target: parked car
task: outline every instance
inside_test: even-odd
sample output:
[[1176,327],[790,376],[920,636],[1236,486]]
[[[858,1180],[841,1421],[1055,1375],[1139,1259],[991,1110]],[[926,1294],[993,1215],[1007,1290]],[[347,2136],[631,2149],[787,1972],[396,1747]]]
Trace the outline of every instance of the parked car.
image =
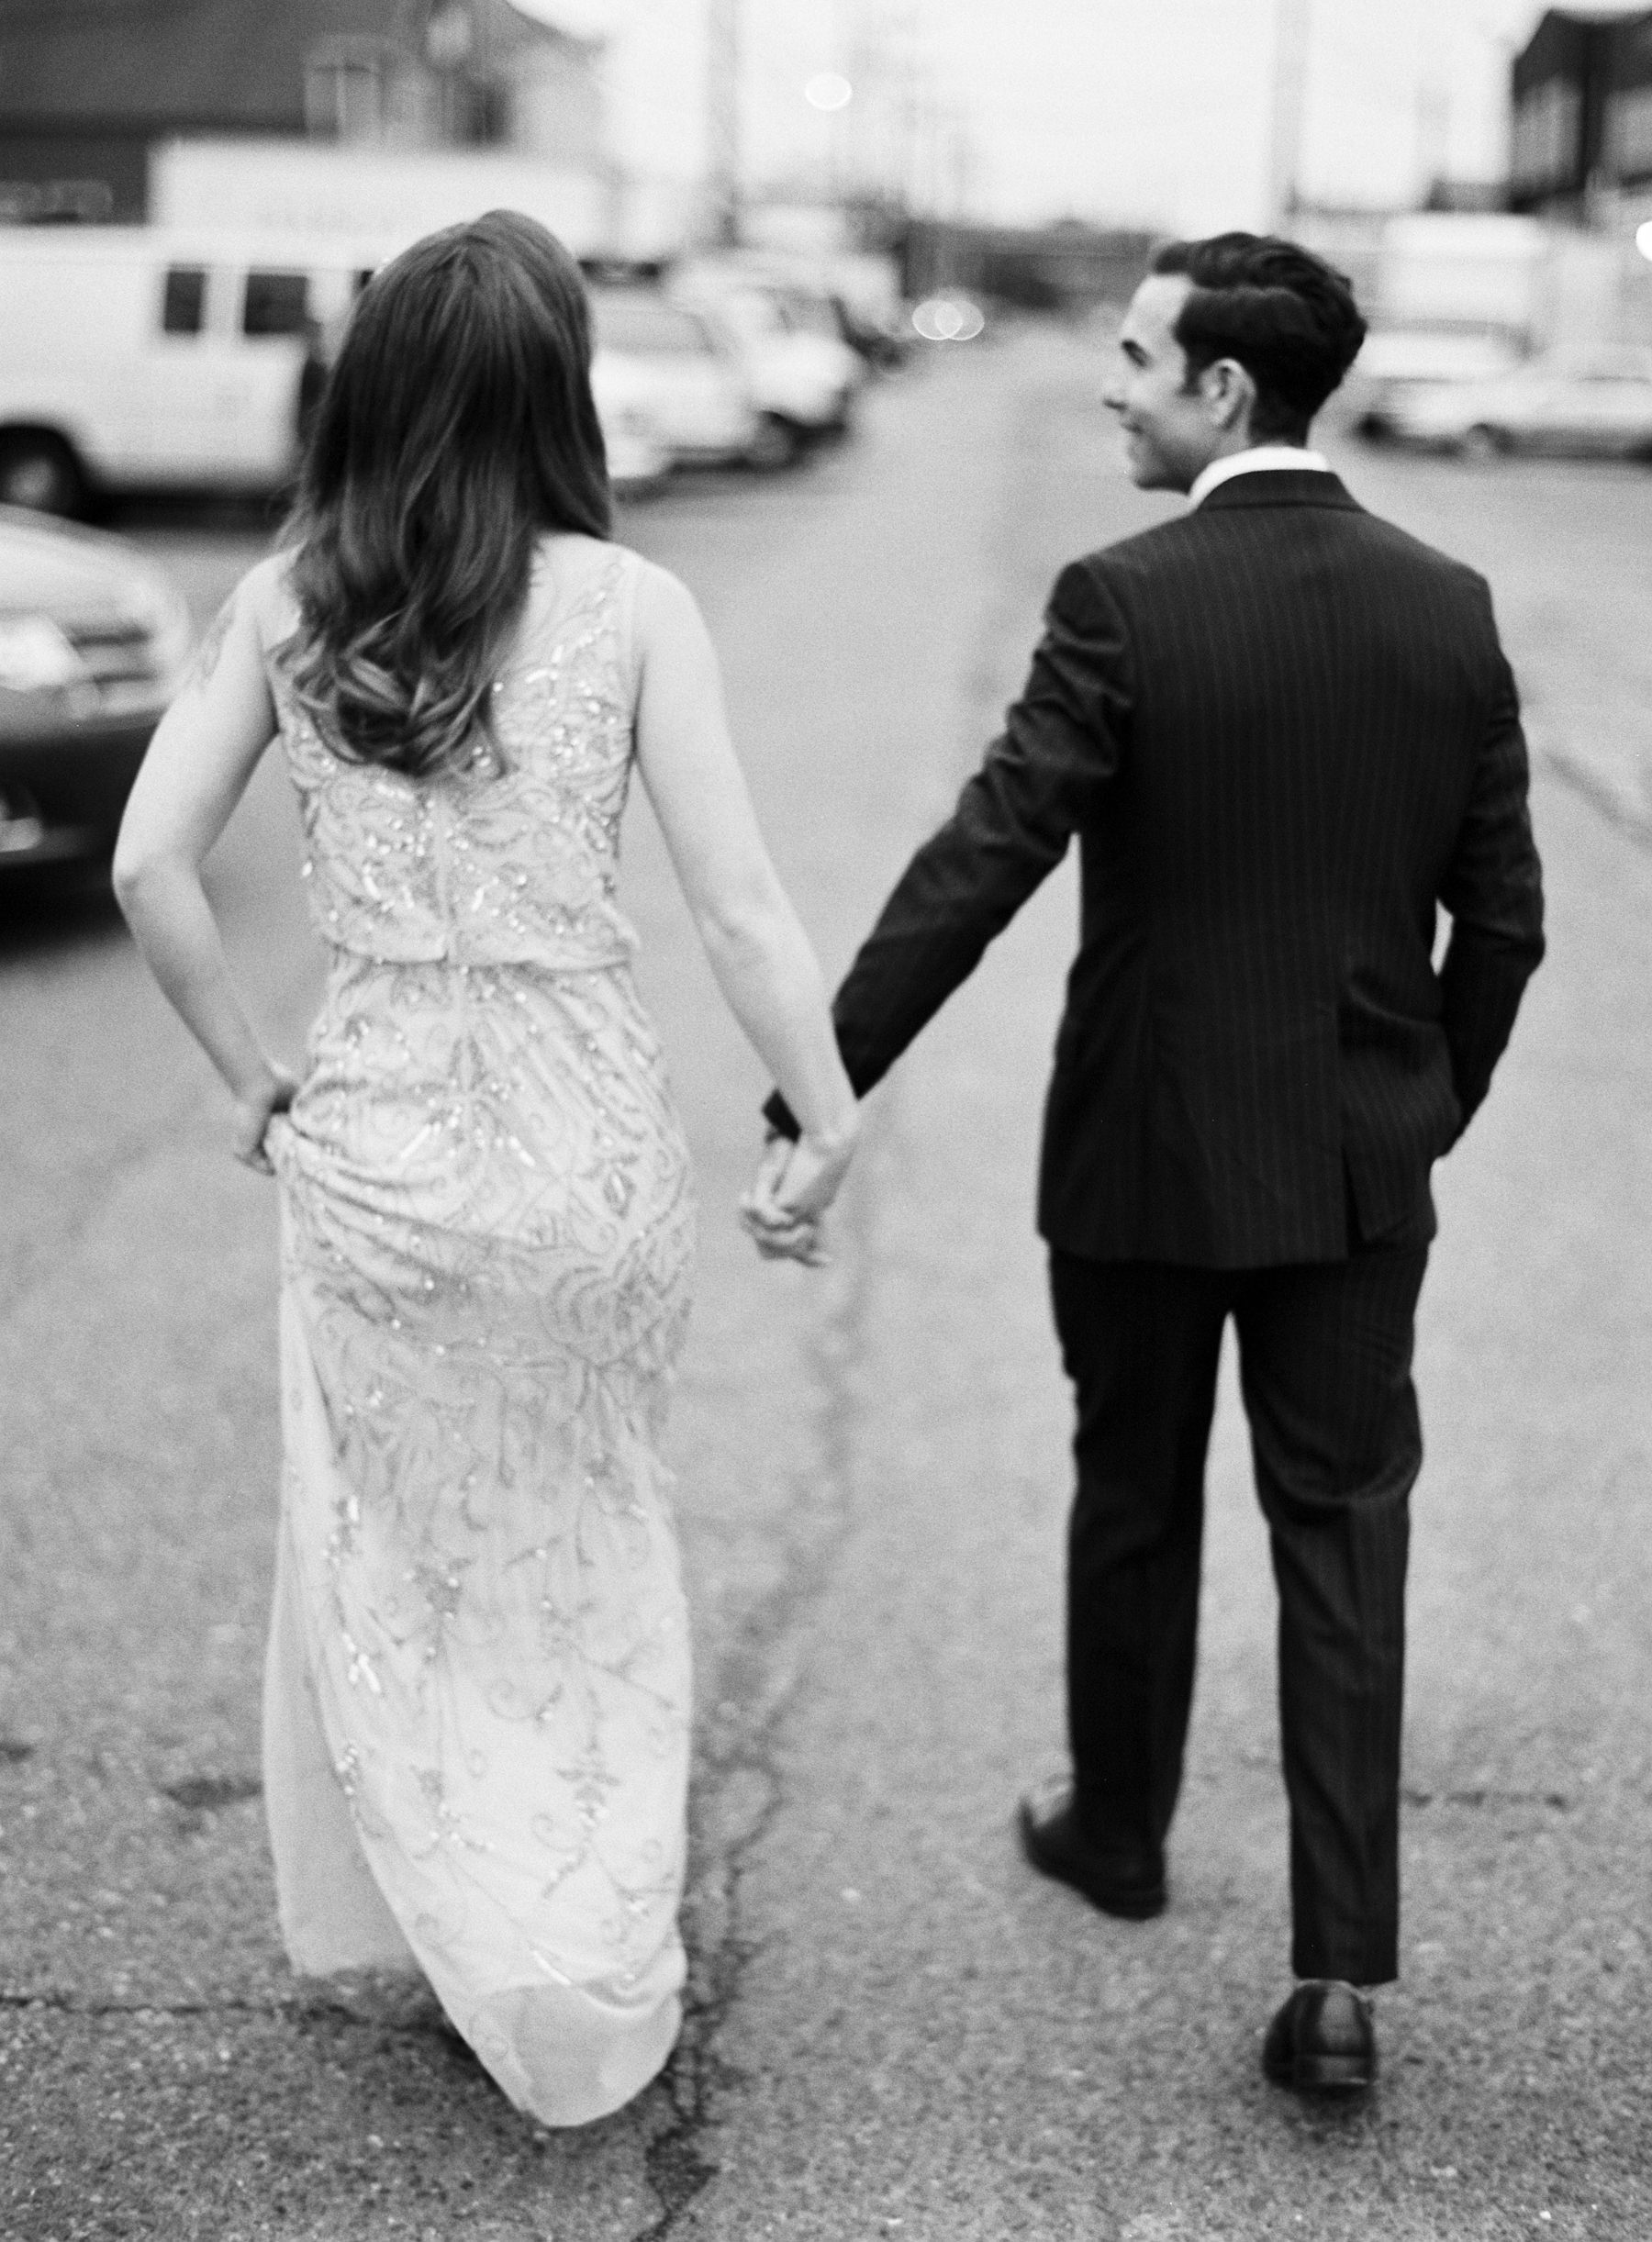
[[1520,351],[1506,337],[1495,333],[1423,329],[1376,329],[1368,336],[1332,407],[1334,415],[1363,436],[1379,441],[1395,432],[1393,415],[1408,396],[1423,388],[1498,379],[1516,370],[1523,362]]
[[610,484],[617,496],[644,496],[657,489],[668,476],[674,463],[672,450],[653,404],[653,376],[623,355],[606,352],[597,355],[592,366],[592,391],[603,433]]
[[0,502],[73,516],[103,495],[135,489],[260,492],[280,487],[294,473],[306,407],[313,400],[318,370],[382,252],[378,245],[331,237],[270,236],[156,228],[89,226],[68,228],[0,228],[0,296],[7,314],[0,332]]
[[736,341],[752,396],[769,429],[771,449],[786,456],[820,436],[845,432],[866,373],[865,363],[843,339],[839,315],[830,297],[793,284],[738,273],[726,275],[713,268],[689,268],[674,284],[677,299],[719,320]]
[[1632,346],[1558,349],[1489,381],[1413,386],[1389,406],[1389,433],[1410,443],[1474,456],[1529,450],[1567,455],[1652,458],[1652,350]]
[[881,306],[865,306],[848,295],[833,291],[832,297],[843,338],[873,371],[887,374],[900,370],[910,360],[911,345],[907,321],[899,303],[887,312]]
[[600,395],[625,401],[626,408],[647,417],[674,462],[684,463],[739,463],[762,452],[762,426],[737,352],[731,340],[702,312],[674,301],[653,283],[597,283],[589,287],[597,345],[592,382]]
[[194,635],[183,599],[163,572],[120,541],[94,530],[50,522],[31,511],[0,508],[0,888],[14,876],[48,867],[106,861],[111,855],[122,811],[152,730],[183,678]]

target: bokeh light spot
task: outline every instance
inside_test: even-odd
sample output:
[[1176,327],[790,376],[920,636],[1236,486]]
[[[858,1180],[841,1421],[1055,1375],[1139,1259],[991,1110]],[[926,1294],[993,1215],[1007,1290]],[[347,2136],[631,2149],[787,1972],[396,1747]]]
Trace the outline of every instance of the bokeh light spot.
[[925,299],[915,307],[910,318],[915,329],[924,340],[936,342],[957,342],[972,340],[983,332],[986,321],[978,306],[962,296],[939,295]]
[[854,87],[846,78],[832,73],[820,73],[810,78],[804,88],[805,98],[814,108],[826,112],[837,111],[846,106],[854,98]]

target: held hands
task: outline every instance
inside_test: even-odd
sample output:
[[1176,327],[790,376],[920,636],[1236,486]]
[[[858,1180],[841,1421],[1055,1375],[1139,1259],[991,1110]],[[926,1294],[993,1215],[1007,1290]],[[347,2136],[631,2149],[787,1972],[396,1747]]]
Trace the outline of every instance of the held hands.
[[273,1168],[263,1143],[272,1117],[288,1110],[298,1088],[297,1079],[285,1068],[271,1065],[264,1081],[235,1099],[231,1144],[235,1158],[256,1172],[273,1176]]
[[842,1184],[853,1156],[859,1123],[853,1119],[846,1127],[831,1132],[806,1132],[794,1143],[774,1131],[768,1134],[755,1181],[740,1201],[741,1221],[763,1258],[791,1259],[817,1268],[831,1261],[820,1240],[820,1221]]

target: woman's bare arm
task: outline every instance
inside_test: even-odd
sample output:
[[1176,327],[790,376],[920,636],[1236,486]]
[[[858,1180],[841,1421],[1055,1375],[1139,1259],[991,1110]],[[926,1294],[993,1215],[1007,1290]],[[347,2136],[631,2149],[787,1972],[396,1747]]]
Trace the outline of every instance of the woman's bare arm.
[[698,608],[684,586],[663,570],[650,567],[638,591],[638,627],[642,665],[637,734],[639,768],[713,973],[727,1002],[803,1125],[803,1167],[783,1194],[793,1212],[818,1212],[828,1202],[846,1166],[856,1126],[856,1101],[837,1050],[823,982],[812,947],[773,867],[731,742],[717,658]]
[[270,563],[265,563],[236,587],[204,638],[189,675],[153,736],[123,818],[114,861],[115,890],[140,950],[163,991],[227,1083],[236,1103],[235,1150],[248,1165],[268,1171],[262,1142],[270,1115],[291,1100],[293,1082],[265,1055],[236,990],[200,875],[203,860],[221,833],[276,730],[275,716],[264,671],[262,619],[270,600]]

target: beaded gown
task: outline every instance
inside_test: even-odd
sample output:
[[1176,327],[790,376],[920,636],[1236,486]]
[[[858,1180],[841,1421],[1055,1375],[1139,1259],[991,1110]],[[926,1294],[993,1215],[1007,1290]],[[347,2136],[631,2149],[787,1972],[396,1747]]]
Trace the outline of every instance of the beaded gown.
[[292,688],[283,649],[269,660],[281,735],[308,842],[306,878],[330,965],[301,1091],[268,1139],[282,1197],[281,1341],[284,1480],[275,1596],[265,1684],[266,1788],[283,1935],[297,1970],[421,1969],[454,2024],[512,2101],[547,2125],[576,2125],[620,2107],[661,2068],[677,2034],[685,1965],[678,1932],[688,1752],[689,1644],[659,1431],[689,1305],[694,1221],[685,1144],[630,966],[636,939],[615,904],[618,838],[633,755],[635,554],[568,538],[541,546],[516,650],[494,690],[494,738],[463,772],[427,783],[342,760],[324,744]]

